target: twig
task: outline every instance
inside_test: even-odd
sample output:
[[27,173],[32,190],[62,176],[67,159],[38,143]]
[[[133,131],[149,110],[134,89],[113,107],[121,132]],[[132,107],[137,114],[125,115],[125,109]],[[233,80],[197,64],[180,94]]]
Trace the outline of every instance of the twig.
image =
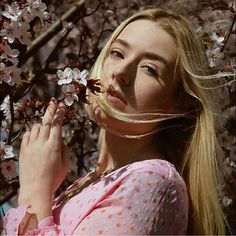
[[232,22],[231,26],[229,30],[229,32],[221,49],[220,52],[224,52],[223,51],[229,39],[233,29],[234,24],[236,20],[236,15],[235,13],[234,18]]
[[79,62],[80,57],[82,50],[84,41],[82,39],[83,37],[81,33],[80,38],[80,44],[79,51],[77,55],[77,59],[76,62]]
[[65,33],[64,34],[57,43],[56,45],[48,57],[46,61],[44,67],[45,72],[49,67],[50,62],[51,62],[58,51],[58,50],[61,46],[65,40],[68,35],[74,27],[74,25],[70,25],[72,26],[68,26],[68,28],[67,28]]
[[26,122],[27,121],[24,121],[21,128],[17,133],[13,139],[12,138],[11,143],[12,143],[16,142],[14,141],[18,139],[24,130],[24,126]]

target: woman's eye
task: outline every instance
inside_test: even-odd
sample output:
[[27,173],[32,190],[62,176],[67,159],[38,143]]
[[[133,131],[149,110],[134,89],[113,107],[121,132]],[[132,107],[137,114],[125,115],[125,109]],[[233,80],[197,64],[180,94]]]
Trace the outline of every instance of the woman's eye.
[[143,66],[143,69],[144,67],[146,71],[149,75],[153,76],[158,77],[158,72],[156,71],[157,70],[150,66]]
[[110,49],[110,53],[113,57],[118,58],[124,59],[122,58],[124,58],[123,53],[117,50],[113,50],[115,49],[111,50]]

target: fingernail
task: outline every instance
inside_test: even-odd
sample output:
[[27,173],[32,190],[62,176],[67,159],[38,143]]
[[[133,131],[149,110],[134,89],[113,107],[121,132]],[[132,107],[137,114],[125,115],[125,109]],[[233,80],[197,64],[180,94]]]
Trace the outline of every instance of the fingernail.
[[51,102],[56,103],[57,103],[57,101],[53,96],[51,99]]

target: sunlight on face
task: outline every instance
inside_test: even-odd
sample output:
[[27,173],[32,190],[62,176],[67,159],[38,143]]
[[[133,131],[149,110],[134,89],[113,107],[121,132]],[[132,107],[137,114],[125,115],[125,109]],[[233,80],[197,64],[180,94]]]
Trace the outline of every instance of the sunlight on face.
[[[161,26],[161,22],[156,22],[145,19],[139,19],[128,24],[110,46],[107,57],[104,62],[103,67],[103,81],[106,91],[104,95],[110,105],[116,109],[126,113],[135,113],[152,112],[169,113],[174,112],[175,101],[173,96],[175,87],[174,84],[174,69],[177,56],[177,49],[174,38],[165,31]],[[106,123],[114,122],[109,117]]]
[[[173,99],[172,94],[173,70],[177,55],[177,49],[174,39],[161,27],[159,22],[154,22],[146,19],[142,19],[129,23],[112,44],[109,50],[108,56],[104,63],[103,69],[104,77],[106,81],[107,87],[112,87],[115,91],[114,94],[108,92],[107,98],[111,105],[120,110],[126,112],[132,112],[157,111],[168,112],[173,105]],[[119,98],[124,104],[118,102]],[[115,92],[118,91],[118,96]]]

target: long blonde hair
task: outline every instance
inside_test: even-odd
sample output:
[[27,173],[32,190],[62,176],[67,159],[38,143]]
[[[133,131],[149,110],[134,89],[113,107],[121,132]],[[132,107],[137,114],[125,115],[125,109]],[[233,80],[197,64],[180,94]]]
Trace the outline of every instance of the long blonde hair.
[[[129,23],[138,19],[149,19],[153,21],[161,19],[161,26],[175,39],[179,52],[176,68],[175,78],[178,83],[176,94],[177,106],[181,112],[175,115],[171,122],[175,122],[184,114],[191,118],[191,122],[187,122],[183,126],[188,130],[188,134],[184,140],[184,147],[179,158],[174,161],[180,173],[183,177],[186,183],[189,192],[190,204],[189,226],[188,231],[189,234],[225,234],[225,226],[226,220],[220,204],[217,189],[219,181],[219,153],[216,135],[215,122],[213,111],[213,104],[207,88],[213,86],[218,76],[209,76],[204,50],[199,37],[193,32],[191,24],[186,18],[168,10],[160,9],[147,9],[132,16],[123,22],[114,32],[101,52],[93,68],[91,76],[96,78],[100,77],[103,63],[107,55],[108,50],[114,40]],[[174,115],[162,114],[158,113],[158,119],[154,119],[150,121],[136,119],[128,114],[124,114],[111,108],[100,95],[96,100],[103,109],[115,118],[128,122],[151,122],[164,121],[159,117],[162,116],[167,120]],[[89,99],[94,99],[92,94]]]

